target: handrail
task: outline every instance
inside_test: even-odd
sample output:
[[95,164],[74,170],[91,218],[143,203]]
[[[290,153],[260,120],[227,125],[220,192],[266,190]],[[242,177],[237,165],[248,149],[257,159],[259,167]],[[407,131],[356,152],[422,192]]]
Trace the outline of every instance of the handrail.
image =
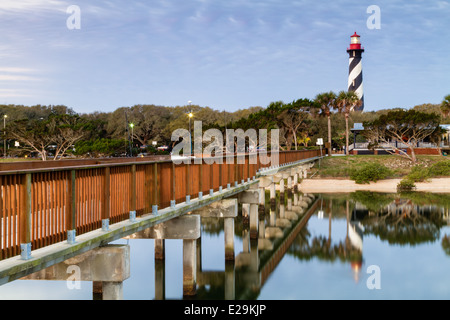
[[[114,165],[115,166],[124,166],[132,164],[169,163],[173,162],[170,155],[165,156],[138,157],[118,158],[109,158],[87,159],[80,159],[40,161],[32,161],[14,162],[0,163],[0,174],[16,174],[38,172],[46,172],[60,170],[85,169],[92,168],[96,168]],[[262,152],[259,153],[229,154],[223,154],[222,159],[230,158],[230,157],[255,155],[262,154]],[[315,151],[314,150],[298,150],[280,151],[279,154],[286,154],[298,152]],[[207,159],[218,159],[221,157],[210,157]],[[271,155],[270,151],[263,154]],[[77,162],[83,162],[86,164],[77,164]],[[30,168],[20,168],[22,167],[32,167]]]

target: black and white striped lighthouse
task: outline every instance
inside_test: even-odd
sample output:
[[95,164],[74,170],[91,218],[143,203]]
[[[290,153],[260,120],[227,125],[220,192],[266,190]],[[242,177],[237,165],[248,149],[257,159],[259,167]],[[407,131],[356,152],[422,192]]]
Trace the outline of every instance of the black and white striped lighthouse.
[[362,70],[362,53],[364,52],[364,48],[361,47],[360,36],[355,32],[351,37],[351,42],[350,47],[346,50],[349,54],[349,68],[348,87],[348,91],[353,91],[357,93],[358,97],[362,100],[362,105],[354,111],[363,111],[364,107],[363,79]]

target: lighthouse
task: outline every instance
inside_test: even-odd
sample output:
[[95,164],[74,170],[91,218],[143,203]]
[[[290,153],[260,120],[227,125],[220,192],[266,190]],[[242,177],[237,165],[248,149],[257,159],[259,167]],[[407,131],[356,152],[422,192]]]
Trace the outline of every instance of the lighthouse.
[[349,54],[349,68],[348,87],[348,91],[353,91],[357,93],[358,97],[362,100],[362,104],[354,111],[363,111],[364,107],[363,81],[362,68],[362,54],[365,50],[361,46],[360,36],[356,32],[351,36],[351,40],[350,47],[346,50]]

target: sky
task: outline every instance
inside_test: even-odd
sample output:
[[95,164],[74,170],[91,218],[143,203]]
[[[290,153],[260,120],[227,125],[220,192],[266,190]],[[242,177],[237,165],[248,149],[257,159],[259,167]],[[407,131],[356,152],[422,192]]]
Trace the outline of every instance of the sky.
[[[108,0],[0,0],[0,104],[41,105],[66,105],[79,113],[110,112],[120,107],[130,107],[137,104],[150,104],[170,106],[193,104],[218,110],[234,111],[254,106],[266,107],[273,101],[289,102],[302,98],[313,99],[320,92],[347,90],[348,72],[348,49],[351,34],[358,32],[365,51],[362,59],[364,84],[365,111],[393,108],[408,108],[425,103],[441,103],[450,90],[450,0],[334,0]],[[367,10],[376,5],[379,11]]]

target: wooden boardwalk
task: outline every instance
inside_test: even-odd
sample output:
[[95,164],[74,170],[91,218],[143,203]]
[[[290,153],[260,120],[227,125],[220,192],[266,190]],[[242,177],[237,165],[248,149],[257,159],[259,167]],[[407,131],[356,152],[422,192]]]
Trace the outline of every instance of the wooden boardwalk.
[[[122,222],[133,222],[136,218],[150,214],[157,216],[163,210],[169,211],[180,204],[186,205],[187,210],[192,201],[196,206],[207,205],[201,201],[204,196],[228,190],[221,198],[248,188],[248,183],[258,178],[262,170],[268,169],[271,164],[263,164],[259,156],[252,157],[247,155],[239,157],[244,160],[238,163],[237,156],[222,157],[222,164],[201,159],[188,163],[176,164],[170,160],[145,161],[145,159],[122,159],[118,162],[107,161],[80,165],[77,161],[63,162],[53,162],[59,167],[48,167],[48,162],[39,168],[34,162],[31,169],[19,163],[0,172],[0,222],[0,261],[18,256],[23,260],[29,260],[35,250],[59,243],[74,244],[81,235],[95,231],[105,231]],[[319,156],[319,150],[279,152],[279,167],[304,160],[315,159]],[[101,241],[112,240],[114,236]],[[237,188],[246,184],[245,188]]]

